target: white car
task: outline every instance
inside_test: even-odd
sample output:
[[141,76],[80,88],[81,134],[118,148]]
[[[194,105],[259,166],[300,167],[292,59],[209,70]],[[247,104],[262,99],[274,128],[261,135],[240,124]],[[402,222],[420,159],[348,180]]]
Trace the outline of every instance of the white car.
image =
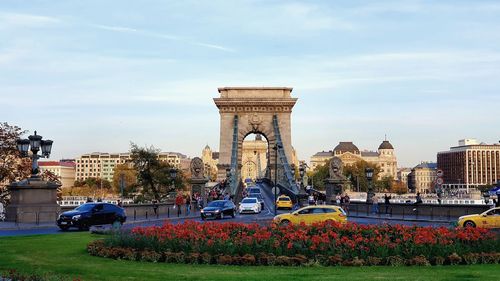
[[239,213],[254,213],[256,214],[261,212],[261,205],[257,198],[245,198],[240,202],[239,207]]

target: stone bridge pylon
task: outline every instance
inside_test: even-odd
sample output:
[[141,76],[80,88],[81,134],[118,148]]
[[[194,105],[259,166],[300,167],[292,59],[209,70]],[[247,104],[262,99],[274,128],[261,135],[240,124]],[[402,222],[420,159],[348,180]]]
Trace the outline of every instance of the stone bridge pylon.
[[272,177],[274,177],[275,155],[274,147],[279,144],[281,154],[278,158],[279,172],[278,180],[281,182],[280,176],[286,179],[286,172],[284,168],[293,158],[293,150],[291,142],[291,112],[298,98],[291,98],[292,88],[282,87],[224,87],[218,89],[220,97],[213,99],[219,110],[220,116],[220,137],[218,175],[218,180],[226,179],[226,169],[231,169],[233,181],[239,181],[238,175],[241,169],[243,142],[246,136],[253,133],[260,134],[267,139],[270,157],[268,159]]

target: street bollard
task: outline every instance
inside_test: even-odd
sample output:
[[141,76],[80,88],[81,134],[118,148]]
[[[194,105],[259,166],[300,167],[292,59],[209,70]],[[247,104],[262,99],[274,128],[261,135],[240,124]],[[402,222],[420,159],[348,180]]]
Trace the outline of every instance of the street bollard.
[[134,209],[134,222],[136,219],[136,209]]
[[167,217],[170,218],[170,208],[171,207],[167,206]]
[[404,221],[405,215],[405,207],[403,207],[402,213],[402,217]]
[[433,207],[431,207],[431,220],[433,220]]
[[147,210],[145,214],[146,216],[146,221],[148,218],[148,214]]

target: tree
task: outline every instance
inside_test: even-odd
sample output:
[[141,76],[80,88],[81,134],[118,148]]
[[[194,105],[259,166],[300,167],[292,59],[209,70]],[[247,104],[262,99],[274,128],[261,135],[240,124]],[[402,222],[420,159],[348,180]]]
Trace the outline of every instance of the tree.
[[120,180],[121,182],[121,176],[123,173],[124,185],[124,196],[134,191],[137,185],[137,171],[130,164],[126,163],[118,165],[114,168],[114,174],[113,176],[112,187],[114,191],[119,194],[121,193]]
[[28,158],[22,158],[17,149],[17,139],[26,132],[16,126],[12,126],[5,122],[0,124],[0,200],[5,202],[8,198],[9,194],[6,186],[10,183],[16,181],[30,177],[31,169],[31,160]]
[[402,194],[404,194],[408,192],[408,189],[406,185],[401,181],[395,181],[392,186],[390,190],[391,193]]
[[131,162],[137,173],[137,183],[141,190],[142,195],[147,198],[149,197],[159,201],[167,196],[171,192],[184,187],[183,174],[179,170],[175,179],[170,178],[170,171],[172,167],[169,164],[159,161],[158,155],[160,151],[152,146],[148,147],[140,147],[133,143],[131,143],[130,153],[132,158]]
[[367,162],[363,160],[360,160],[351,165],[345,165],[343,172],[346,177],[351,181],[352,185],[357,187],[359,183],[360,191],[366,192],[368,189],[368,181],[365,173],[365,169],[369,167],[374,170],[373,175],[372,183],[375,188],[377,185],[378,180],[378,175],[380,172],[380,168],[376,164],[372,164]]
[[375,190],[379,192],[389,192],[392,188],[394,184],[394,179],[390,176],[384,176],[381,180],[377,180],[375,185],[376,189]]
[[328,178],[329,176],[329,162],[325,162],[323,165],[316,167],[313,171],[308,173],[308,178],[311,179],[312,184],[314,187],[314,189],[321,190],[325,190],[325,185],[324,180]]

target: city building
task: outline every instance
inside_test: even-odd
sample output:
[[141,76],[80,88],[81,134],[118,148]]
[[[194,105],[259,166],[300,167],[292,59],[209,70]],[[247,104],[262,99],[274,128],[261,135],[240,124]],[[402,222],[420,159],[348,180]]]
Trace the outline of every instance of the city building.
[[433,192],[435,184],[437,177],[437,163],[423,162],[413,168],[408,176],[408,186],[411,191],[416,193],[418,192],[424,194],[428,194]]
[[44,173],[46,171],[50,172],[59,178],[60,182],[61,182],[62,188],[69,188],[73,186],[75,181],[75,168],[76,164],[75,164],[74,160],[63,160],[57,161],[40,161],[38,162],[40,173]]
[[210,146],[206,145],[204,149],[202,151],[202,157],[201,157],[205,167],[204,172],[204,176],[209,179],[213,181],[216,179],[218,170],[217,167],[219,157],[219,153],[217,152],[213,152]]
[[[242,155],[240,177],[242,181],[249,179],[254,180],[265,177],[268,169],[268,159],[270,151],[268,147],[268,141],[259,134],[255,134],[255,139],[245,139],[242,144]],[[208,177],[210,173],[212,179],[217,178],[217,165],[219,162],[219,152],[213,152],[211,148],[207,145],[202,151],[202,159],[205,165],[205,176]],[[290,163],[293,167],[298,167],[298,160],[295,149],[292,147]],[[274,152],[270,157],[275,157]]]
[[331,151],[324,152],[326,151],[319,152],[312,156],[310,160],[310,165],[313,170],[317,167],[323,165],[334,156],[338,157],[343,161],[344,165],[351,165],[361,160],[377,165],[380,169],[379,178],[388,177],[392,177],[393,179],[397,179],[397,159],[394,152],[394,148],[390,142],[385,139],[379,146],[377,151],[360,151],[357,146],[352,143],[354,142],[341,142]]
[[495,184],[500,178],[500,144],[490,144],[480,143],[474,139],[464,139],[459,141],[458,146],[452,147],[447,151],[442,151],[437,154],[437,165],[439,169],[443,171],[443,175],[444,187],[463,189],[467,190],[472,187],[475,187]]
[[397,174],[398,181],[402,182],[407,189],[409,187],[408,183],[408,179],[409,175],[411,172],[411,168],[399,168]]
[[[85,180],[88,178],[101,178],[112,182],[115,167],[118,165],[123,164],[131,160],[131,156],[130,153],[106,153],[94,152],[96,153],[85,154],[76,159],[76,172],[75,179],[81,181]],[[185,171],[189,170],[190,159],[186,155],[175,152],[159,152],[158,159],[163,162],[166,162],[170,165],[178,169]]]

